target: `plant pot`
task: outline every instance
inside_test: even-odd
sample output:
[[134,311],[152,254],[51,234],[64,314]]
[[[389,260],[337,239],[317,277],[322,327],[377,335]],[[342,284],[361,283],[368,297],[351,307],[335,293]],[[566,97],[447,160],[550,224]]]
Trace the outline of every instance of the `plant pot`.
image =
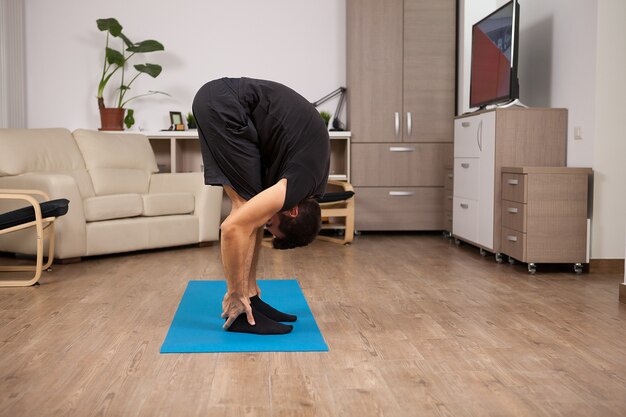
[[121,108],[108,108],[104,107],[99,109],[100,111],[101,125],[100,131],[124,131],[123,122],[125,111],[125,109]]

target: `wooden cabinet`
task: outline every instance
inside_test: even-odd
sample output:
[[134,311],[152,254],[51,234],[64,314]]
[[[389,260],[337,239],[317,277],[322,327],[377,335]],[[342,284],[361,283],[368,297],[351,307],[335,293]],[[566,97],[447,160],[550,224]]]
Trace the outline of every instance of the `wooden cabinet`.
[[[452,153],[455,82],[455,66],[456,0],[347,0],[348,123],[352,132],[352,180],[356,194],[356,227],[360,230],[441,230],[443,206],[443,166],[446,161],[451,161]],[[397,217],[391,219],[389,206],[385,211],[375,199],[384,196],[385,203],[401,207]],[[411,194],[396,187],[409,187]]]
[[502,171],[501,214],[502,218],[501,237],[502,246],[501,252],[516,260],[528,263],[529,272],[534,273],[537,263],[574,263],[576,272],[582,272],[582,263],[588,262],[587,255],[588,183],[592,170],[588,168],[542,167],[503,167]]
[[453,187],[454,171],[452,165],[446,165],[444,168],[444,181],[443,204],[444,211],[443,212],[443,229],[445,233],[445,236],[450,237],[452,233],[453,227],[453,193],[454,195]]
[[466,241],[496,254],[501,253],[501,179],[500,174],[502,166],[564,166],[566,158],[567,110],[563,109],[515,108],[501,108],[458,117],[454,123],[454,186],[453,209],[453,235],[458,239]]

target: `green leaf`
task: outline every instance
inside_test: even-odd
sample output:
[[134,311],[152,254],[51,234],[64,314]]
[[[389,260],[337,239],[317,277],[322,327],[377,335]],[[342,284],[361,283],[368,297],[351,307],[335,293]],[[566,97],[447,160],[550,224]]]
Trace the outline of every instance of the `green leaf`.
[[112,65],[123,66],[125,61],[123,54],[116,50],[107,47],[106,50],[106,58],[108,63]]
[[116,19],[112,18],[107,18],[105,19],[97,19],[97,26],[100,31],[108,31],[112,36],[117,37],[120,35],[123,28]]
[[142,64],[134,65],[134,68],[138,71],[149,75],[154,78],[155,78],[161,73],[162,69],[161,65],[145,63],[147,64]]
[[130,87],[125,85],[121,85],[119,89],[123,91],[130,90]]
[[134,114],[134,110],[132,109],[127,109],[127,113],[125,119],[124,117],[124,122],[127,128],[131,128],[132,126],[135,122],[135,120],[133,116]]
[[127,51],[131,52],[140,53],[144,53],[164,50],[164,46],[159,42],[155,40],[145,40],[127,48]]

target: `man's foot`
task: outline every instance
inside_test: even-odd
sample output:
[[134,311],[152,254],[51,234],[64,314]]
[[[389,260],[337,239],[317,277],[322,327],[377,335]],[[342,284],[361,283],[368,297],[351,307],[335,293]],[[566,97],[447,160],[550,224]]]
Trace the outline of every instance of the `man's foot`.
[[245,313],[240,314],[227,330],[233,332],[247,333],[263,335],[271,335],[286,334],[291,332],[294,326],[290,325],[286,325],[275,321],[267,317],[252,306],[255,325],[253,326],[249,324]]
[[294,322],[297,320],[297,316],[289,314],[283,313],[275,309],[268,304],[261,300],[258,295],[250,298],[250,303],[253,309],[260,312],[268,318],[277,322]]

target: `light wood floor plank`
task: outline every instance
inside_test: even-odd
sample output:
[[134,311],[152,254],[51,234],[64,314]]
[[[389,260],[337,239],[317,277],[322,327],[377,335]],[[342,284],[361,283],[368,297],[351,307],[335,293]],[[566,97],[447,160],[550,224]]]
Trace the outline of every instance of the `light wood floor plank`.
[[594,273],[577,275],[570,272],[571,267],[539,269],[536,275],[528,275],[524,265],[496,264],[492,256],[481,257],[475,247],[459,246],[435,234],[365,234],[348,246],[316,241],[310,248],[284,252],[262,248],[258,271],[259,279],[298,279],[330,350],[326,352],[298,352],[159,355],[159,350],[188,281],[223,279],[219,246],[183,248],[85,259],[79,264],[57,265],[34,288],[0,288],[0,416],[112,416],[135,417],[174,416],[280,417],[305,416],[416,416],[623,417],[626,413],[626,305],[618,303],[619,274]]

